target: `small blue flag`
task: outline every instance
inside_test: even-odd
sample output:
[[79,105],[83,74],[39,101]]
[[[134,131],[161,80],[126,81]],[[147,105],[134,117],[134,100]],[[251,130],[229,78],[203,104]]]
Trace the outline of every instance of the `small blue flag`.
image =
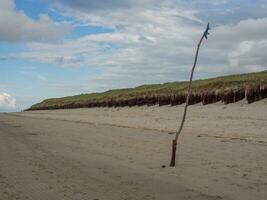
[[206,29],[205,33],[204,31],[204,36],[207,40],[208,39],[208,35],[211,33],[207,32],[210,30],[209,22]]

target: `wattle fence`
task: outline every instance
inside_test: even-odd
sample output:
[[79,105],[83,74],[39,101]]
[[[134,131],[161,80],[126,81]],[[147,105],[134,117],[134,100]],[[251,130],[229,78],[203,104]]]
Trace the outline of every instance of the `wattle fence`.
[[[157,105],[161,106],[168,105],[174,106],[179,105],[185,103],[186,99],[186,93],[176,93],[178,94],[160,95],[146,95],[124,99],[112,99],[97,101],[91,101],[79,103],[67,103],[60,105],[44,105],[37,107],[33,107],[27,110],[41,110],[64,109],[86,108],[101,107],[123,107],[130,106],[128,107],[137,106],[148,106]],[[193,105],[198,103],[202,103],[203,105],[215,103],[220,101],[225,104],[234,103],[244,99],[246,99],[249,104],[258,101],[267,97],[267,85],[256,85],[252,86],[246,86],[237,89],[219,90],[220,89],[214,90],[197,92],[193,92],[190,97],[189,105]]]

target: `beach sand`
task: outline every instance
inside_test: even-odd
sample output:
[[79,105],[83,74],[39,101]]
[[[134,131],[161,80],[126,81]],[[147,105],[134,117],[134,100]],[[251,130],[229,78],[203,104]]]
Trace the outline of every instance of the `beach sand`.
[[263,200],[267,199],[267,99],[249,105],[244,102],[226,105],[219,103],[203,106],[199,104],[189,107],[188,118],[178,143],[177,160],[177,166],[173,168],[168,167],[171,155],[171,142],[174,137],[173,133],[179,126],[183,109],[183,105],[173,107],[167,106],[160,107],[104,108],[40,111],[0,114],[0,200],[13,199],[71,199],[113,200],[186,199],[222,199]]

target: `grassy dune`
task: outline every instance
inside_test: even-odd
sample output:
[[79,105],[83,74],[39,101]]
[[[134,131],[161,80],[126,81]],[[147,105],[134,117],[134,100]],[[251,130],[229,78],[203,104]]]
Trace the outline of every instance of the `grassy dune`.
[[[163,105],[172,104],[172,98],[182,98],[173,105],[176,105],[184,102],[184,97],[187,92],[188,81],[176,82],[160,84],[144,85],[134,88],[119,89],[111,90],[101,93],[82,94],[78,95],[59,98],[47,99],[32,106],[29,110],[31,110],[73,108],[88,107],[123,106],[127,106],[151,104],[161,104],[160,101],[165,98]],[[192,99],[196,98],[192,104],[196,103],[205,101],[205,98],[216,98],[208,96],[212,91],[217,98],[210,103],[221,100],[226,103],[235,102],[243,98],[250,92],[252,92],[251,102],[261,99],[266,97],[267,75],[267,71],[260,72],[225,76],[207,79],[193,81],[193,95]],[[241,93],[239,98],[234,97],[236,92]],[[230,100],[227,100],[227,95],[229,96]],[[255,95],[260,97],[253,97]],[[249,102],[248,96],[246,96]],[[257,94],[261,92],[261,94]]]

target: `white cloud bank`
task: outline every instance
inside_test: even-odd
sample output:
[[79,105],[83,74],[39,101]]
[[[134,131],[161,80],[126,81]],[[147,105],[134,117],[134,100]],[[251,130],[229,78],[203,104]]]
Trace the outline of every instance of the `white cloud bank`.
[[12,109],[16,108],[16,99],[9,94],[0,92],[0,108],[8,109]]
[[14,0],[1,0],[0,3],[0,41],[17,42],[26,42],[30,41],[47,42],[58,40],[63,38],[64,36],[71,28],[69,25],[60,25],[56,24],[50,19],[48,15],[44,14],[40,15],[39,21],[34,20],[26,15],[23,11],[16,11],[15,4]]
[[[115,29],[115,32],[93,35],[89,35],[76,39],[66,40],[59,44],[48,44],[32,43],[28,44],[29,51],[20,54],[20,58],[69,67],[89,67],[98,69],[101,73],[89,76],[88,81],[93,90],[103,90],[111,88],[124,87],[130,87],[141,84],[148,83],[155,83],[187,79],[192,65],[192,60],[194,56],[196,45],[205,27],[205,24],[199,24],[192,16],[190,17],[186,14],[182,18],[179,9],[172,6],[154,10],[141,9],[116,12],[115,11],[106,16],[98,16],[99,24],[111,23],[115,26],[123,26],[123,28]],[[199,63],[196,74],[199,78],[215,76],[224,74],[241,73],[264,70],[267,69],[265,52],[267,52],[267,18],[260,19],[250,19],[241,21],[237,24],[212,27],[211,34],[208,40],[204,42],[200,54]],[[186,13],[193,13],[193,11],[189,11]]]
[[[197,43],[206,25],[200,15],[196,5],[191,8],[182,6],[175,0],[165,0],[161,1],[149,0],[119,0],[109,1],[55,0],[53,5],[64,15],[73,17],[76,26],[85,25],[95,25],[112,28],[114,32],[87,35],[76,39],[66,39],[59,43],[49,43],[31,42],[27,44],[27,51],[17,54],[16,57],[23,59],[53,64],[66,67],[87,67],[96,69],[99,73],[88,76],[86,84],[94,91],[123,87],[130,87],[146,83],[157,83],[187,79],[191,68]],[[267,13],[263,18],[245,18],[238,22],[221,24],[215,27],[211,24],[211,34],[208,40],[204,42],[201,50],[196,74],[198,78],[215,76],[225,74],[258,71],[267,69],[265,52],[267,52]],[[15,15],[19,14],[25,17],[24,13],[16,12],[12,6],[8,6],[8,11]],[[13,30],[14,34],[24,38],[27,34]],[[40,34],[37,30],[28,29],[34,34]],[[12,40],[11,35],[6,38]],[[191,1],[195,3],[201,1]],[[215,15],[208,18],[217,17]],[[45,24],[49,24],[53,27],[50,22]]]

